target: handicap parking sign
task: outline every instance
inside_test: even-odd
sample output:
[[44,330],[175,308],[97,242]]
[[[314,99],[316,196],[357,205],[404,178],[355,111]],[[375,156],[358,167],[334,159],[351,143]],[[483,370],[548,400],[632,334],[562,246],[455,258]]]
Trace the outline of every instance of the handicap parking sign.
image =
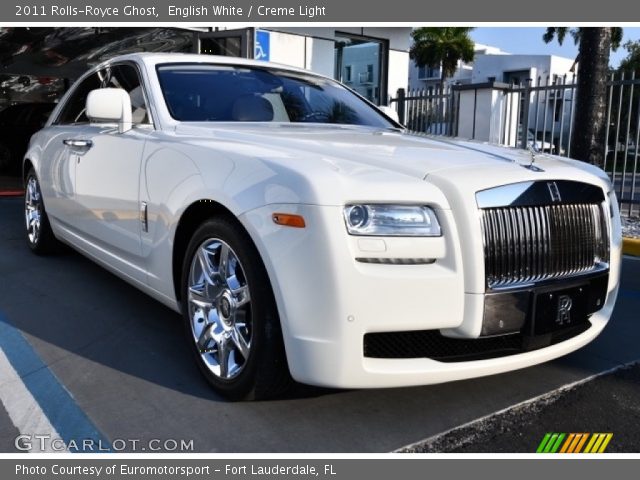
[[254,58],[257,60],[270,61],[270,33],[266,31],[258,30],[257,29],[255,39],[255,49]]

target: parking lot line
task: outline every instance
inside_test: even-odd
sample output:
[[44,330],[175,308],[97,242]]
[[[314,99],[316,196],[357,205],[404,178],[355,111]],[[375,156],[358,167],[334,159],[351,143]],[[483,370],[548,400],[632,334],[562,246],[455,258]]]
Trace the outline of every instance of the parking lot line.
[[[21,199],[0,197],[0,270],[3,275],[0,291],[0,311],[20,333],[103,435],[110,440],[113,451],[118,450],[119,439],[139,439],[141,447],[153,439],[193,440],[193,451],[225,453],[270,452],[310,453],[387,452],[450,429],[591,375],[640,358],[636,339],[640,337],[640,323],[636,321],[640,303],[640,257],[624,257],[621,290],[611,323],[594,342],[563,358],[523,370],[476,379],[414,388],[335,391],[300,387],[289,397],[267,402],[227,402],[212,392],[192,361],[179,315],[80,255],[67,250],[51,257],[37,257],[25,246]],[[0,433],[8,432],[0,440],[0,450],[15,452],[12,439],[19,433],[6,412],[0,407]],[[626,422],[615,435],[632,435],[638,430],[633,422]],[[536,432],[525,440],[537,446],[543,433]],[[133,451],[129,442],[125,452]]]
[[[51,438],[61,438],[44,414],[37,402],[26,387],[2,350],[0,350],[0,399],[13,424],[22,435],[33,435],[25,432],[35,432],[39,435],[45,435]],[[52,451],[51,445],[47,444],[42,448],[39,441],[34,443],[32,453]]]
[[67,451],[97,451],[107,451],[111,448],[108,440],[102,435],[49,368],[44,363],[21,333],[9,323],[4,316],[0,314],[0,399],[14,425],[24,437],[21,442],[21,446],[32,445],[31,452],[60,450],[60,442],[52,443],[53,439],[62,439]]

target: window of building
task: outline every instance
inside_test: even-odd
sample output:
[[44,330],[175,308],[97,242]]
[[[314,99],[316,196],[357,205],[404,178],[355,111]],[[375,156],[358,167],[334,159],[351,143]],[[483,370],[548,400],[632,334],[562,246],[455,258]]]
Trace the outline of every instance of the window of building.
[[360,94],[374,103],[379,105],[386,101],[387,82],[386,81],[388,45],[385,41],[342,33],[336,33],[335,42],[335,78],[344,83],[351,82],[350,86]]
[[352,82],[352,67],[351,65],[347,65],[343,68],[345,68],[344,73],[344,77],[343,81],[346,82]]
[[368,83],[372,83],[374,78],[374,65],[372,64],[368,64],[365,78],[365,82]]
[[253,32],[251,28],[222,30],[214,32],[199,34],[199,45],[200,43],[199,53],[204,54],[228,56],[246,58],[253,58],[252,38]]
[[531,76],[529,70],[522,70],[518,71],[504,72],[503,77],[503,82],[509,84],[518,86],[526,84],[526,83]]
[[367,88],[366,91],[366,98],[370,101],[372,101],[374,97],[374,92],[373,88]]
[[440,78],[441,74],[440,73],[440,67],[426,66],[418,66],[418,78],[424,80],[436,78]]

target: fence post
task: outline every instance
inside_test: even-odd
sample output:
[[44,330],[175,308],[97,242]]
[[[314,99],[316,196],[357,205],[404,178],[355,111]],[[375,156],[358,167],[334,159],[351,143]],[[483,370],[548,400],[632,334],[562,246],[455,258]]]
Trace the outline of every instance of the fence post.
[[531,97],[531,90],[532,78],[527,78],[524,93],[523,111],[522,118],[522,123],[520,143],[520,147],[523,149],[527,149],[528,145],[528,139],[527,141],[529,126],[529,113]]
[[406,93],[404,88],[399,88],[397,91],[397,111],[400,124],[405,125],[405,103]]

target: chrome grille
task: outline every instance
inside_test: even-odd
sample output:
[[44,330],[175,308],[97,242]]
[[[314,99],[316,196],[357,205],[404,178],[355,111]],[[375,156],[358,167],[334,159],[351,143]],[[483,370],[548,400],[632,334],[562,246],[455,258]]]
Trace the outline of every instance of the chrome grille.
[[589,272],[598,268],[608,261],[609,248],[606,219],[600,204],[563,204],[559,205],[516,206],[481,209],[481,222],[483,234],[485,266],[486,286],[491,289],[572,276]]

